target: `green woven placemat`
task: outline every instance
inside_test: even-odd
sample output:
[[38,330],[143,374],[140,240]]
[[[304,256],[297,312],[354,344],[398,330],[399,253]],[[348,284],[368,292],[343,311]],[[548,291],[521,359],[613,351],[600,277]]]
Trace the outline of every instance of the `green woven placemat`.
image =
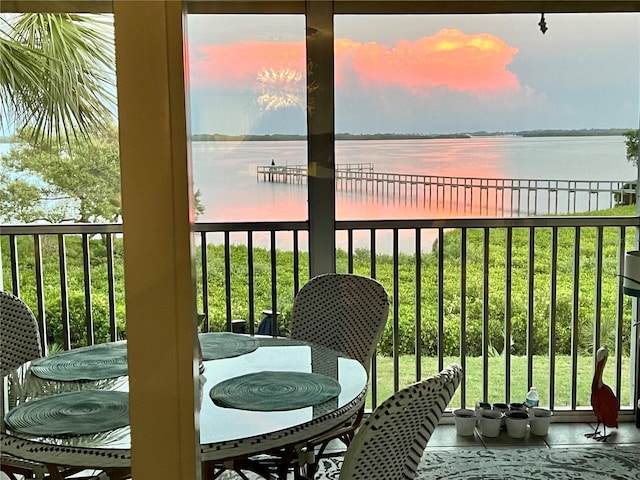
[[320,404],[335,397],[340,393],[341,387],[336,380],[321,374],[290,371],[263,371],[228,379],[213,386],[209,393],[211,398],[216,405],[229,408],[257,411],[278,411],[291,410]]
[[227,358],[238,356],[249,353],[256,350],[260,344],[259,340],[251,336],[226,332],[215,332],[211,333],[202,333],[198,335],[202,350],[203,360],[211,360]]
[[129,411],[128,396],[127,392],[93,390],[83,390],[58,394],[23,403],[10,411],[5,415],[5,422],[12,430],[36,436],[72,436],[97,433],[123,427],[129,424]]
[[89,380],[98,380],[127,375],[127,355],[126,342],[120,342],[115,344],[103,344],[85,347],[42,358],[34,361],[31,366],[31,372],[38,377],[51,380],[66,381]]

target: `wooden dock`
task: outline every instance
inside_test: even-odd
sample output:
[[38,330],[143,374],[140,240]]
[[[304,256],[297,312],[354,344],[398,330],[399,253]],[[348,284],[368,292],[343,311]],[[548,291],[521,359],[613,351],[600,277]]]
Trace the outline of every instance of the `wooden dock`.
[[[460,211],[467,214],[514,216],[547,215],[586,212],[613,207],[621,203],[633,203],[629,197],[635,197],[634,181],[572,180],[512,178],[457,177],[375,172],[372,163],[336,165],[336,190],[358,192],[364,195],[394,198],[432,209],[447,209],[451,211]],[[257,166],[257,181],[277,183],[306,184],[307,165],[291,165],[287,166]]]

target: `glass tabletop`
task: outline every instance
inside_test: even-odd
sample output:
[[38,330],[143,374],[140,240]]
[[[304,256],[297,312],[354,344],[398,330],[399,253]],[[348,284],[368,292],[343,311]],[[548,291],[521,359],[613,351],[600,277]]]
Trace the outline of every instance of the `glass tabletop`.
[[[364,367],[356,360],[345,357],[330,349],[284,338],[262,337],[250,337],[258,341],[257,349],[232,357],[204,361],[204,371],[200,378],[200,442],[210,450],[220,444],[227,445],[242,439],[265,436],[292,429],[298,432],[319,427],[324,417],[337,422],[342,415],[345,419],[363,405],[366,391],[367,377]],[[326,380],[312,385],[312,390],[331,383],[332,392],[324,397],[322,402],[308,400],[309,406],[305,406],[304,400],[297,399],[295,408],[287,409],[281,406],[277,411],[253,410],[250,396],[257,392],[247,389],[247,408],[218,405],[210,394],[215,386],[242,376],[260,376],[262,372],[269,381],[258,387],[262,395],[281,395],[285,402],[289,395],[285,392],[276,390],[281,378],[284,389],[296,386],[286,384],[287,377],[298,378],[305,375],[314,381],[321,377]],[[128,392],[128,379],[127,375],[99,380],[60,381],[41,378],[32,372],[33,364],[27,363],[7,376],[5,380],[6,395],[3,416],[10,410],[35,400],[62,393],[102,390]],[[83,435],[39,436],[11,429],[10,425],[4,425],[8,435],[41,443],[66,447],[101,449],[130,449],[130,426]],[[296,371],[296,376],[287,374]]]

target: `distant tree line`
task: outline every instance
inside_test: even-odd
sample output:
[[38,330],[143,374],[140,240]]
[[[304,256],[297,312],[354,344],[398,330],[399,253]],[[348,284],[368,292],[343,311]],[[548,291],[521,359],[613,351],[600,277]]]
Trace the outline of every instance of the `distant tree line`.
[[560,136],[564,137],[571,136],[620,136],[629,130],[627,129],[578,129],[574,130],[537,130],[516,132],[516,135],[524,137],[547,137]]
[[[412,133],[403,134],[393,133],[359,134],[338,133],[335,136],[336,140],[394,140],[417,139],[435,139],[458,138],[471,138],[471,135],[463,133],[431,135]],[[306,135],[284,134],[262,135],[234,135],[212,134],[195,134],[191,136],[193,141],[299,141],[308,139]]]
[[[540,137],[553,137],[600,136],[623,136],[629,129],[613,129],[607,129],[541,130],[534,130],[507,132],[491,132],[481,131],[466,133],[436,134],[404,133],[384,133],[366,134],[336,133],[335,140],[404,140],[427,139],[452,139],[488,136],[503,136]],[[285,134],[255,135],[256,134],[241,135],[207,134],[200,133],[192,135],[192,141],[298,141],[307,139],[307,135]]]

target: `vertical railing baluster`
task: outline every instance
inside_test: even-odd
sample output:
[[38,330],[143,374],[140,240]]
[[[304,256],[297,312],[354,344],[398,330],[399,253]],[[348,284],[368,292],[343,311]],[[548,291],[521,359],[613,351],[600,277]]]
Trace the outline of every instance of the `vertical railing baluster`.
[[92,345],[95,343],[92,301],[91,282],[90,248],[89,239],[89,235],[85,233],[86,234],[82,234],[82,250],[83,272],[84,292],[85,314],[85,321],[87,340],[87,345]]
[[[466,267],[467,255],[467,228],[462,227],[461,232],[460,257],[460,326],[459,328],[460,332],[459,336],[460,340],[460,362],[463,372],[466,372],[467,344],[467,337],[466,333],[467,315],[466,309],[467,271]],[[461,401],[460,408],[466,408],[467,377],[465,376],[462,381],[460,386],[461,396]]]
[[573,270],[573,285],[572,308],[572,321],[571,344],[571,386],[570,403],[571,409],[575,410],[577,405],[577,382],[578,360],[579,334],[579,301],[580,267],[580,236],[581,232],[580,227],[574,227],[574,247]]
[[348,273],[353,273],[354,264],[353,261],[353,229],[348,229],[347,234],[347,244],[348,266]]
[[61,316],[63,339],[63,344],[64,350],[70,350],[71,348],[70,320],[68,298],[67,263],[65,238],[63,234],[59,234],[58,237],[59,271],[60,278],[61,306]]
[[108,289],[109,317],[109,322],[110,340],[114,341],[118,340],[115,289],[115,273],[114,258],[113,233],[106,234],[107,276],[109,284]]
[[255,265],[253,239],[253,232],[247,232],[247,257],[248,279],[247,277],[248,285],[248,318],[247,320],[250,334],[253,335],[255,332]]
[[551,233],[550,272],[550,291],[549,326],[549,408],[553,410],[555,407],[555,389],[556,353],[556,338],[557,316],[557,278],[558,256],[558,227],[552,227]]
[[482,302],[482,361],[483,401],[488,402],[489,394],[489,366],[488,362],[489,342],[489,252],[489,247],[490,231],[488,227],[483,227],[483,273],[482,278],[483,284],[482,293],[483,297]]
[[[371,376],[370,380],[371,390],[371,404],[374,409],[377,405],[377,356],[375,351],[371,363]],[[370,252],[370,274],[371,278],[376,279],[377,272],[376,263],[376,229],[372,228],[370,231],[370,243],[371,247]]]
[[421,280],[422,274],[421,243],[421,229],[417,228],[415,231],[415,377],[416,381],[421,380],[421,375],[422,339],[422,312],[421,300],[422,292],[422,284]]
[[300,256],[299,247],[299,231],[296,230],[292,231],[293,239],[293,287],[294,291],[293,294],[294,298],[300,288],[300,273],[299,271],[300,267],[299,254]]
[[202,331],[206,333],[210,331],[209,316],[209,296],[208,273],[208,260],[207,237],[207,232],[200,232],[200,240],[201,250],[200,257],[201,275],[202,301],[202,313],[204,317],[203,320]]
[[18,256],[17,237],[14,235],[9,235],[10,257],[11,276],[12,284],[12,292],[16,297],[20,297],[20,277]]
[[534,286],[535,282],[535,243],[536,231],[534,227],[530,227],[529,230],[528,280],[527,303],[527,330],[526,345],[527,367],[527,380],[528,388],[534,386],[533,369],[534,329],[534,308],[535,290]]
[[504,341],[503,352],[505,360],[505,398],[507,402],[511,402],[511,351],[512,329],[512,274],[513,252],[513,227],[507,227],[505,233],[505,295],[504,328]]
[[[616,353],[616,389],[615,387],[616,398],[621,399],[622,358],[623,349],[622,340],[623,336],[624,308],[623,280],[624,270],[624,261],[626,250],[626,227],[619,227],[618,234],[617,259],[618,261],[617,271],[620,273],[617,277],[616,319],[616,343],[615,347]],[[633,392],[631,392],[630,399],[633,403]]]
[[41,238],[39,234],[33,235],[34,251],[35,275],[35,284],[37,304],[37,312],[36,314],[38,322],[42,351],[45,356],[48,354],[48,340],[45,303],[44,296],[44,283],[43,264]]
[[278,325],[277,294],[277,266],[276,243],[276,231],[271,229],[270,234],[271,279],[271,284],[272,304],[271,308],[272,314],[271,318],[272,326],[271,330],[272,336],[276,337],[279,330]]
[[445,295],[444,290],[444,230],[441,226],[438,230],[438,258],[437,262],[438,268],[438,321],[437,344],[438,366],[438,371],[442,371],[444,362],[444,299]]
[[603,239],[603,227],[596,227],[596,234],[594,279],[594,316],[593,321],[594,325],[593,334],[593,351],[597,351],[600,346],[601,340],[601,333],[602,325],[601,321],[602,293],[602,261]]
[[232,331],[232,309],[231,286],[231,276],[230,253],[230,233],[227,231],[224,232],[224,258],[225,280],[225,308],[226,330],[228,332]]
[[400,327],[399,322],[399,258],[398,232],[398,228],[393,228],[393,244],[392,248],[393,256],[393,378],[394,392],[399,391],[399,358],[400,338],[399,331]]

